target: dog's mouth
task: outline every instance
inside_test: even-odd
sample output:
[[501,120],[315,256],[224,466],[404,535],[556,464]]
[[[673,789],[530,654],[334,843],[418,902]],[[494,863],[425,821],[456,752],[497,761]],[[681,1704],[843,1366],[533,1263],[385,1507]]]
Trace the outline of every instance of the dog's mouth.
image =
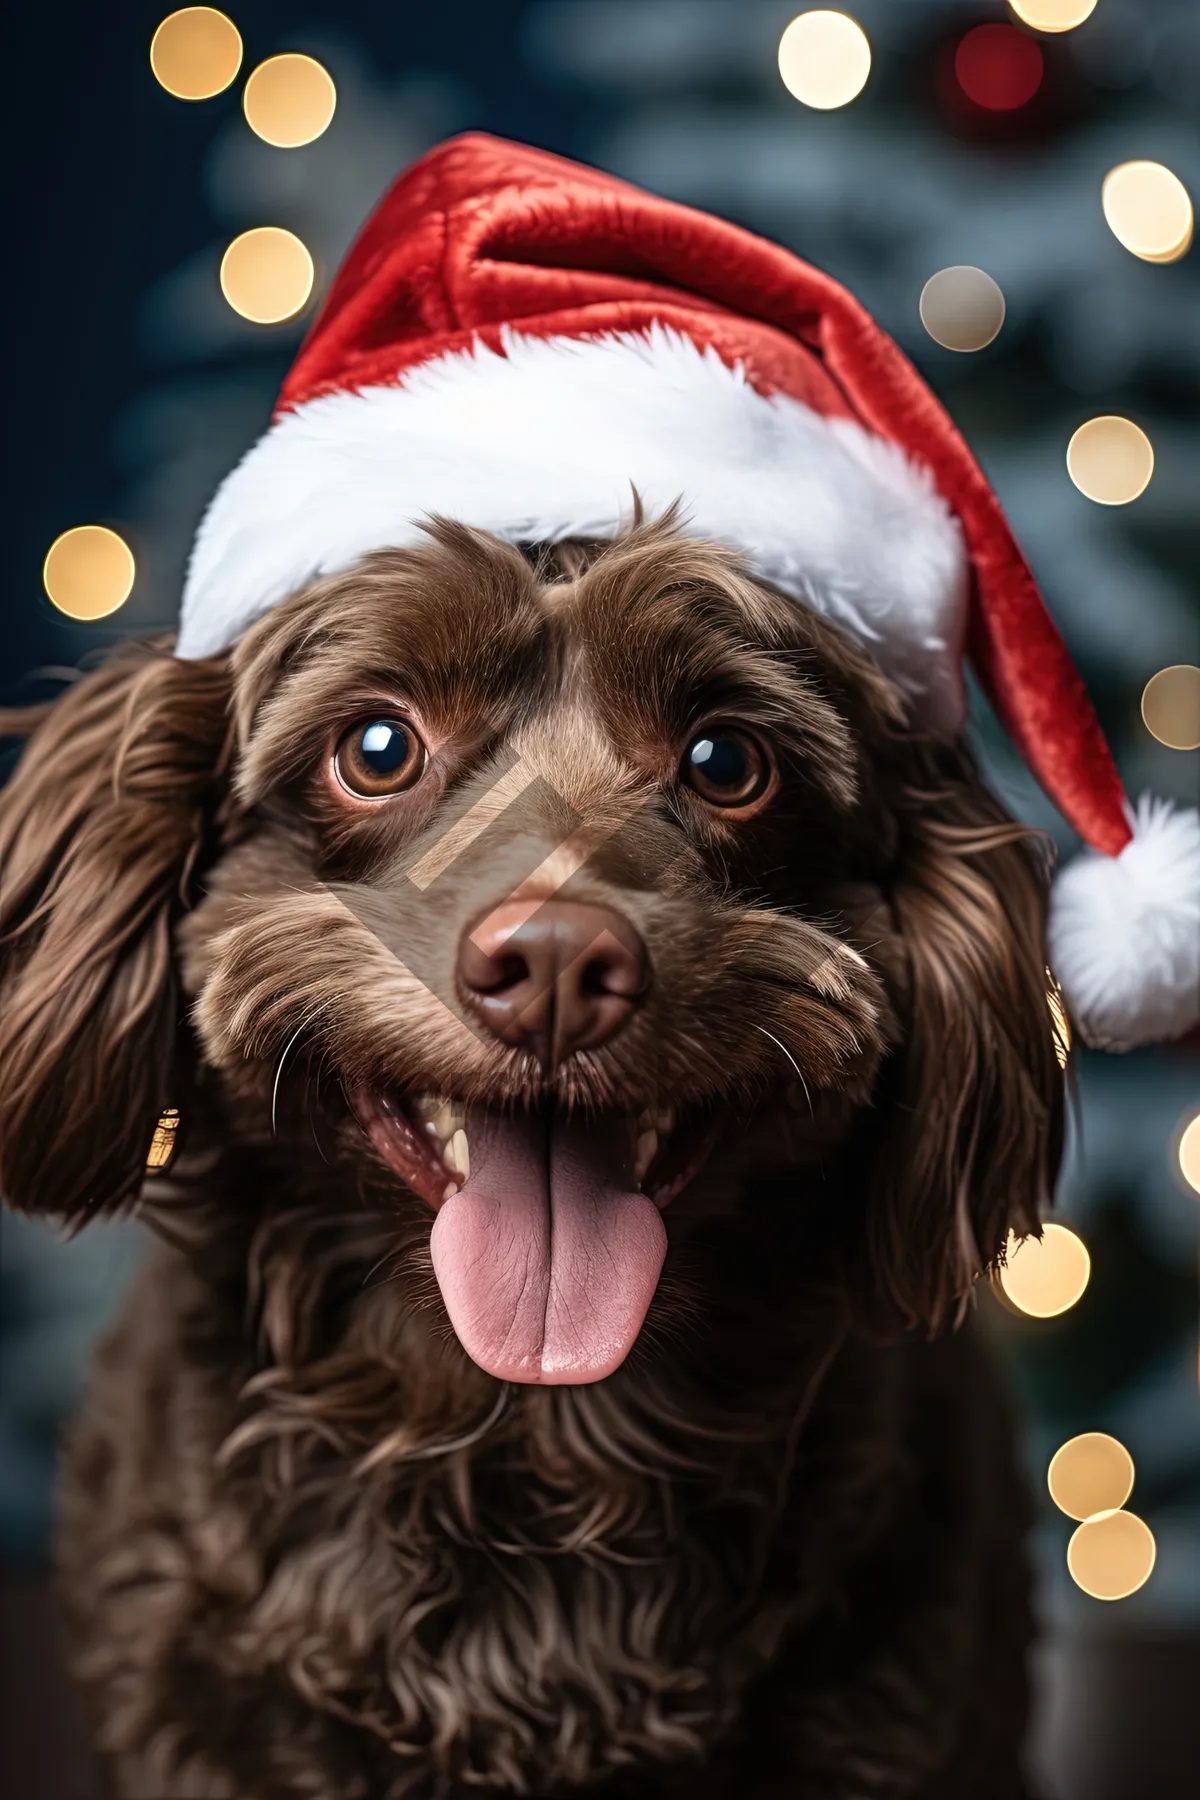
[[528,1383],[579,1384],[600,1380],[623,1362],[638,1335],[658,1283],[667,1244],[661,1212],[695,1174],[712,1146],[720,1121],[713,1113],[676,1116],[674,1109],[596,1113],[547,1106],[513,1111],[373,1088],[359,1092],[355,1109],[376,1150],[402,1181],[437,1212],[430,1241],[434,1269],[454,1331],[472,1360],[498,1378]]

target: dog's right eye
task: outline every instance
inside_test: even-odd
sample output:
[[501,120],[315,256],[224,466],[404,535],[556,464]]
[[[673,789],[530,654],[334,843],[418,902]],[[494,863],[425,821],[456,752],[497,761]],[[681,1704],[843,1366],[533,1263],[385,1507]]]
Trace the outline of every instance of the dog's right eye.
[[359,723],[343,736],[335,753],[334,766],[340,784],[355,797],[372,799],[389,797],[412,787],[421,776],[426,762],[426,748],[409,723],[393,718],[378,718]]
[[764,796],[773,784],[773,763],[755,736],[732,727],[710,727],[690,742],[681,769],[683,781],[709,806],[722,809],[746,809]]

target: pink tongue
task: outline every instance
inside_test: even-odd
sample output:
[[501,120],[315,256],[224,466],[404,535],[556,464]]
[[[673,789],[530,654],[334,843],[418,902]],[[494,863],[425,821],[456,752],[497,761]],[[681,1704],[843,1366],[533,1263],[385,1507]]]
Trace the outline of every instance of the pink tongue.
[[656,1288],[666,1248],[666,1235],[658,1209],[644,1195],[627,1191],[621,1176],[620,1123],[553,1116],[502,1117],[472,1108],[467,1124],[472,1172],[463,1189],[440,1207],[432,1230],[432,1262],[453,1327],[470,1358],[495,1377],[527,1383],[580,1384],[599,1380],[619,1366],[632,1347]]

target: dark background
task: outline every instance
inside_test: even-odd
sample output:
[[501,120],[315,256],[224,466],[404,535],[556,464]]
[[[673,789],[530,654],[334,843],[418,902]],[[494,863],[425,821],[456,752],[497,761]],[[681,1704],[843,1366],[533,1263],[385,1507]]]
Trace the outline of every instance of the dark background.
[[[264,329],[234,319],[215,284],[222,246],[251,224],[287,224],[310,244],[325,282],[350,235],[394,172],[440,136],[476,126],[580,157],[778,238],[848,282],[915,360],[957,418],[999,491],[1096,700],[1128,785],[1196,802],[1198,754],[1159,747],[1139,720],[1140,690],[1159,667],[1200,660],[1196,573],[1200,539],[1200,251],[1164,268],[1136,261],[1108,233],[1098,207],[1102,174],[1134,156],[1163,160],[1200,196],[1200,0],[1103,0],[1078,32],[1040,39],[1047,74],[1028,107],[989,116],[965,103],[949,72],[955,44],[974,23],[1012,16],[998,0],[846,0],[873,42],[873,73],[860,99],[831,114],[801,108],[779,84],[774,49],[797,0],[444,0],[230,0],[247,54],[238,82],[209,102],[179,103],[153,81],[146,51],[167,4],[82,5],[12,7],[5,32],[10,402],[0,634],[0,701],[48,692],[46,671],[174,619],[187,543],[213,486],[260,430],[305,321]],[[1059,1204],[1093,1252],[1093,1281],[1078,1306],[1055,1322],[1016,1320],[985,1303],[1025,1408],[1030,1469],[1040,1492],[1053,1449],[1078,1431],[1109,1430],[1131,1449],[1138,1471],[1132,1502],[1158,1542],[1156,1573],[1136,1596],[1111,1606],[1082,1596],[1065,1573],[1068,1524],[1047,1502],[1037,1542],[1045,1626],[1038,1756],[1061,1800],[1160,1800],[1194,1790],[1200,1622],[1200,1397],[1197,1390],[1197,1205],[1171,1160],[1179,1124],[1200,1102],[1196,1050],[1178,1046],[1122,1058],[1080,1057],[1076,1137]],[[44,1577],[56,1429],[77,1395],[88,1351],[139,1252],[137,1226],[100,1227],[64,1247],[42,1228],[6,1217],[0,1271],[0,1547],[6,1573],[6,1792],[72,1800],[87,1791],[55,1665]],[[253,139],[240,114],[241,83],[258,60],[281,49],[310,49],[337,79],[340,106],[328,134],[304,151],[273,151]],[[127,607],[96,626],[74,626],[41,592],[41,560],[59,532],[85,521],[113,524],[134,546],[140,572]],[[1156,476],[1133,506],[1099,509],[1070,486],[1063,452],[1079,422],[1112,411],[1138,420],[1156,445]],[[1004,288],[1009,316],[997,342],[974,356],[941,351],[921,330],[916,301],[929,274],[957,262],[982,265]],[[1014,811],[1074,844],[981,707],[975,729],[996,783]]]

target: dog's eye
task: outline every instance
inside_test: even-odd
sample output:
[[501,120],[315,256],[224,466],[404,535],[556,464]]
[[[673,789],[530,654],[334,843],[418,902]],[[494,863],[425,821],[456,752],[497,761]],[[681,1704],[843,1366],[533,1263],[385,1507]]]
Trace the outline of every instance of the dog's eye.
[[398,793],[414,785],[423,772],[426,760],[425,746],[411,726],[399,719],[379,718],[360,723],[347,732],[338,745],[334,761],[339,782],[353,795],[365,798],[384,798]]
[[682,768],[683,779],[702,799],[713,807],[746,807],[764,794],[771,781],[772,767],[766,752],[750,734],[728,727],[713,727],[693,739],[685,753]]

